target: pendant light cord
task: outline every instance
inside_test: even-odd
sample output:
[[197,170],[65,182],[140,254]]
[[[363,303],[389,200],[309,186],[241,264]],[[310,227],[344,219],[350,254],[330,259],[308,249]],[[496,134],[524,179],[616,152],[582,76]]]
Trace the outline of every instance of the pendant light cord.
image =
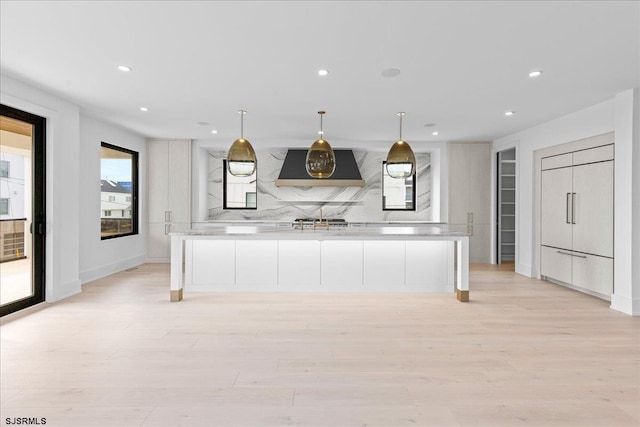
[[399,140],[402,140],[402,118],[404,114],[403,112],[399,112],[398,115],[400,119],[399,122]]
[[246,111],[244,110],[239,110],[239,112],[241,116],[241,138],[244,139],[243,134],[243,118],[246,113]]

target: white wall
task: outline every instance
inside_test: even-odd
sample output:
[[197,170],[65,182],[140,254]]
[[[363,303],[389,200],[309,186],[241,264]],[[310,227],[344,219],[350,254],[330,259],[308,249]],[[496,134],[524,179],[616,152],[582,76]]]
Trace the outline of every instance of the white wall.
[[[80,204],[80,280],[85,283],[144,262],[146,249],[146,207],[145,203],[147,167],[146,147],[145,138],[87,116],[80,115],[80,192],[82,196]],[[101,141],[138,152],[139,174],[138,190],[139,194],[139,213],[138,234],[112,239],[100,240],[100,197],[100,151]]]
[[47,92],[5,75],[0,75],[0,103],[41,116],[46,118],[46,228],[46,302],[54,302],[80,292],[82,283],[143,261],[145,252],[146,211],[143,196],[140,203],[140,235],[106,241],[100,241],[100,170],[99,149],[101,141],[110,142],[140,152],[140,194],[146,194],[146,148],[143,138],[102,122],[81,115],[78,106]]
[[58,97],[4,75],[0,75],[0,103],[47,118],[46,129],[46,209],[46,301],[53,302],[77,293],[81,290],[79,275],[79,204],[80,200],[79,185],[80,170],[79,107]]
[[[516,208],[517,225],[516,248],[516,272],[530,277],[538,275],[533,266],[534,188],[535,176],[533,151],[540,149],[612,131],[614,130],[614,106],[613,99],[553,120],[529,129],[493,141],[493,153],[512,147],[517,147],[517,157]],[[492,176],[495,176],[495,161]]]
[[[517,147],[517,203],[516,272],[531,277],[539,277],[533,262],[535,173],[533,151],[609,132],[615,131],[616,159],[615,195],[616,199],[615,264],[615,291],[612,297],[612,308],[631,314],[640,314],[639,286],[640,266],[636,266],[640,257],[640,247],[637,234],[632,238],[632,229],[635,234],[640,226],[639,190],[638,153],[638,138],[638,100],[632,96],[638,89],[621,93],[612,99],[520,132],[495,140],[493,144],[494,153],[512,147]],[[620,297],[616,303],[615,294],[624,293]],[[634,157],[636,166],[634,171],[633,165]],[[626,242],[623,249],[620,242]]]

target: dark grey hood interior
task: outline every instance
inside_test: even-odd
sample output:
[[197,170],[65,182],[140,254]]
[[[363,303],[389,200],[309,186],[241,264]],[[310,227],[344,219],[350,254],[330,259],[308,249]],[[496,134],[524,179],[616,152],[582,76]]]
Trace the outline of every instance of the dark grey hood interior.
[[336,167],[333,175],[329,178],[314,178],[308,175],[306,168],[306,161],[307,149],[290,149],[287,153],[282,168],[278,177],[275,182],[275,186],[357,186],[362,187],[365,183],[362,178],[352,150],[334,150],[336,161]]

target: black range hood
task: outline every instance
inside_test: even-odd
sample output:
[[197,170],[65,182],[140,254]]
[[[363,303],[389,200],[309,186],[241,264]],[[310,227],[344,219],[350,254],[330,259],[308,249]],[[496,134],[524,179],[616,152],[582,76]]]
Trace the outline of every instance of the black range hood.
[[329,187],[350,186],[362,187],[365,183],[361,176],[352,150],[334,150],[336,162],[336,166],[333,175],[329,178],[314,178],[308,175],[306,168],[306,157],[308,149],[290,149],[287,153],[282,168],[278,177],[275,181],[275,186],[325,186]]

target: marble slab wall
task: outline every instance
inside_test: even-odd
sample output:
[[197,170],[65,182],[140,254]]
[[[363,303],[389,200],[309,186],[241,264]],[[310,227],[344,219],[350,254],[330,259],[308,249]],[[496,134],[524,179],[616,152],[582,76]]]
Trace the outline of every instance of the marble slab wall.
[[208,194],[207,206],[209,220],[245,220],[292,221],[296,218],[317,218],[321,207],[325,218],[341,218],[351,222],[396,221],[432,221],[431,197],[432,193],[431,159],[429,153],[416,153],[417,168],[416,199],[417,205],[415,211],[382,211],[382,163],[386,158],[386,153],[354,150],[354,155],[365,183],[365,187],[276,187],[275,182],[280,172],[287,150],[281,149],[258,152],[257,178],[257,210],[226,210],[222,209],[223,193],[223,161],[227,152],[217,151],[209,151],[207,160]]

